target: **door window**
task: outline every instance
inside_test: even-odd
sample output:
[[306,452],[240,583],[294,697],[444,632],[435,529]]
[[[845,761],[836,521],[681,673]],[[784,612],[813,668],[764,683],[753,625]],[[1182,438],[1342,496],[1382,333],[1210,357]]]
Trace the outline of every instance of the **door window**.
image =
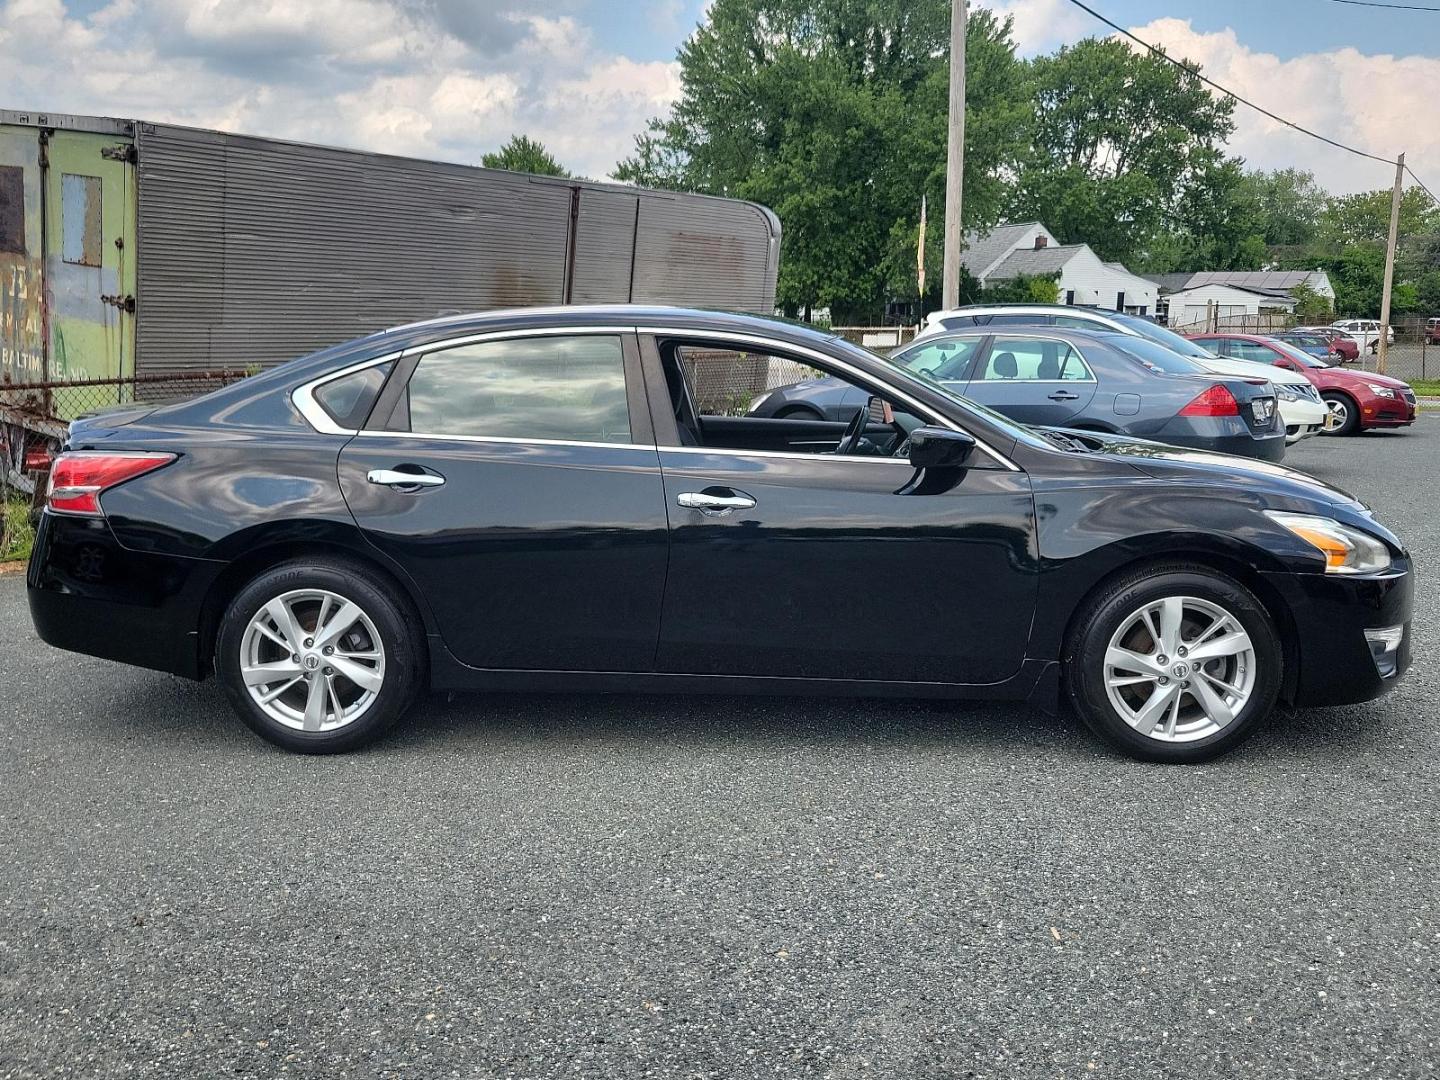
[[1241,340],[1231,340],[1231,355],[1239,359],[1274,365],[1279,359],[1279,355],[1267,346],[1253,342]]
[[915,374],[937,381],[962,381],[966,379],[969,367],[983,339],[978,337],[955,340],[943,340],[926,342],[909,351],[902,357],[891,357],[901,366]]
[[1053,318],[1056,326],[1074,329],[1108,331],[1113,328],[1097,320],[1074,316],[1058,315]]
[[1046,339],[997,338],[981,371],[974,377],[983,381],[1093,381],[1093,376],[1076,350],[1065,341]]
[[631,435],[621,338],[609,335],[578,335],[488,341],[441,350],[422,356],[387,427],[419,434],[570,441],[628,443]]

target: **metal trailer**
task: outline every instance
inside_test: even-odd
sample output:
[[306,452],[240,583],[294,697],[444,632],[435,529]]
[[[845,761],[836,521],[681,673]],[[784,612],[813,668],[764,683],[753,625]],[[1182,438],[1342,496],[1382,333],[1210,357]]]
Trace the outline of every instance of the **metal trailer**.
[[516,306],[610,302],[674,303],[768,313],[773,312],[781,227],[768,208],[737,200],[524,174],[131,120],[0,110],[0,384],[142,377],[267,366],[387,326],[452,312]]

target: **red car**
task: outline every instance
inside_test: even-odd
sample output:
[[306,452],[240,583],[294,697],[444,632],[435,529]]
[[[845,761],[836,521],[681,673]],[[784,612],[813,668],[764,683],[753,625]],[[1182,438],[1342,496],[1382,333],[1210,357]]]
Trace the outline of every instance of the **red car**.
[[1316,335],[1326,339],[1332,352],[1336,354],[1343,363],[1352,363],[1358,359],[1359,348],[1355,340],[1341,331],[1329,326],[1321,327],[1307,327],[1299,328],[1302,333]]
[[1335,434],[1348,435],[1372,428],[1409,426],[1416,420],[1416,397],[1412,388],[1404,382],[1384,375],[1329,366],[1288,343],[1269,337],[1240,334],[1191,335],[1201,346],[1226,357],[1259,362],[1300,372],[1319,389],[1332,414]]

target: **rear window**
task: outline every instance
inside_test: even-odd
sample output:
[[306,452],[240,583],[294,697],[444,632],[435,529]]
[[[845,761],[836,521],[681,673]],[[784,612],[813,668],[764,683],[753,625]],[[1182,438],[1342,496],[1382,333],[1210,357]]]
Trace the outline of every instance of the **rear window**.
[[315,389],[312,396],[338,426],[356,431],[363,426],[393,366],[393,361],[388,361],[326,383]]

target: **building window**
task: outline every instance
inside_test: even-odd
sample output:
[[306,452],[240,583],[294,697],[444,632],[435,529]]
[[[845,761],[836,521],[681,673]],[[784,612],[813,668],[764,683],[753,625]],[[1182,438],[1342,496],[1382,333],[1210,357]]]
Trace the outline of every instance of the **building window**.
[[1117,293],[1117,298],[1115,308],[1116,312],[1125,312],[1125,294],[1123,291]]
[[25,239],[24,176],[20,166],[0,166],[0,250],[24,254],[26,250]]
[[97,177],[62,173],[61,183],[62,258],[64,262],[83,266],[98,267],[102,265],[102,202],[101,179]]
[[1065,304],[1068,306],[1074,306],[1075,302],[1075,290],[1067,290],[1065,300]]

